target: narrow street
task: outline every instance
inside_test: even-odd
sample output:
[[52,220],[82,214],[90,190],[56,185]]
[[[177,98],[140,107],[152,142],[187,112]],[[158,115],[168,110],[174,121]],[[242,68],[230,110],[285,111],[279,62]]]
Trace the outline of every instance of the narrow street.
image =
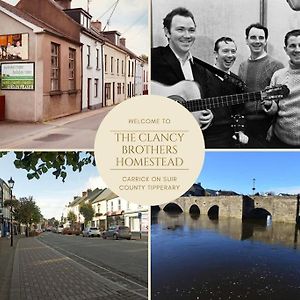
[[147,288],[148,274],[148,252],[146,240],[104,240],[100,238],[85,238],[81,236],[70,236],[46,232],[36,238],[20,238],[17,245],[15,254],[10,293],[10,299],[16,300],[21,299],[114,299],[147,299],[148,292]]
[[54,149],[74,150],[75,149],[93,149],[96,132],[101,122],[105,116],[114,106],[110,106],[95,110],[84,112],[46,122],[40,123],[13,122],[11,121],[0,121],[0,145],[1,149]]

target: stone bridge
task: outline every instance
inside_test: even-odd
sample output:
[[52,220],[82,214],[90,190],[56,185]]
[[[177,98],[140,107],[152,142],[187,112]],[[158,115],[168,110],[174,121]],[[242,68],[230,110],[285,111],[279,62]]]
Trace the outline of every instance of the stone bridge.
[[267,216],[269,214],[274,222],[279,222],[296,223],[296,220],[299,219],[299,199],[295,196],[284,197],[282,196],[255,196],[251,197],[247,196],[203,196],[199,197],[193,196],[189,197],[181,197],[170,203],[166,204],[160,205],[160,209],[167,210],[175,206],[179,207],[182,211],[187,213],[196,212],[200,213],[200,215],[210,215],[210,213],[217,213],[219,217],[232,217],[241,219],[261,214]]

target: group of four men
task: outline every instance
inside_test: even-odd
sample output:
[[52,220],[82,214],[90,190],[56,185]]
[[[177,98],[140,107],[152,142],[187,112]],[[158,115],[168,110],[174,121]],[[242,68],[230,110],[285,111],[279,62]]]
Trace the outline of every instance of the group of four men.
[[[195,99],[195,97],[210,98],[214,105],[193,113],[202,128],[205,141],[206,148],[230,148],[242,145],[248,148],[300,148],[300,30],[293,30],[287,33],[284,40],[286,52],[290,59],[288,67],[284,68],[283,64],[269,56],[265,50],[268,36],[268,29],[260,24],[252,24],[245,29],[246,41],[251,53],[250,58],[239,66],[238,77],[229,70],[235,62],[237,48],[235,43],[230,37],[221,37],[214,44],[215,65],[211,66],[191,55],[190,50],[195,40],[196,24],[192,13],[184,8],[180,7],[171,11],[163,20],[164,32],[168,40],[168,46],[153,48],[151,54],[151,66],[152,94],[167,95],[162,91],[165,85],[171,87],[180,86],[183,91],[182,95],[186,98]],[[228,103],[223,98],[217,106],[219,96],[234,95],[244,93],[246,98],[247,93],[260,91],[269,86],[274,86],[279,84],[286,85],[291,92],[283,100],[259,99],[262,101],[248,101],[244,104]],[[237,124],[237,119],[231,116],[245,116],[245,129]],[[188,84],[192,82],[197,85],[199,96],[193,94],[193,88]],[[157,86],[157,82],[162,84]]]

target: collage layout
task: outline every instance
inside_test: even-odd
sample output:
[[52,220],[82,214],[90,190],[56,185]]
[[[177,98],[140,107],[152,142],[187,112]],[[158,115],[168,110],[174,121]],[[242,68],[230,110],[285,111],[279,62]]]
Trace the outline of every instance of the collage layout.
[[138,0],[0,0],[0,300],[65,299],[130,299],[263,300],[300,299],[300,0]]

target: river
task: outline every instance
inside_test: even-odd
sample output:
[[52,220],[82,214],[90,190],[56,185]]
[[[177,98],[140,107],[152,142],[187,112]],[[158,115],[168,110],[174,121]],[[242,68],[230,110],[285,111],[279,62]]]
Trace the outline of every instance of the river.
[[275,223],[270,220],[262,222],[247,222],[233,218],[221,218],[213,220],[203,215],[192,216],[188,214],[169,214],[162,211],[153,215],[151,229],[151,261],[152,269],[151,273],[152,299],[198,299],[202,300],[215,299],[246,299],[289,300],[300,299],[300,231],[294,224],[284,223]]

